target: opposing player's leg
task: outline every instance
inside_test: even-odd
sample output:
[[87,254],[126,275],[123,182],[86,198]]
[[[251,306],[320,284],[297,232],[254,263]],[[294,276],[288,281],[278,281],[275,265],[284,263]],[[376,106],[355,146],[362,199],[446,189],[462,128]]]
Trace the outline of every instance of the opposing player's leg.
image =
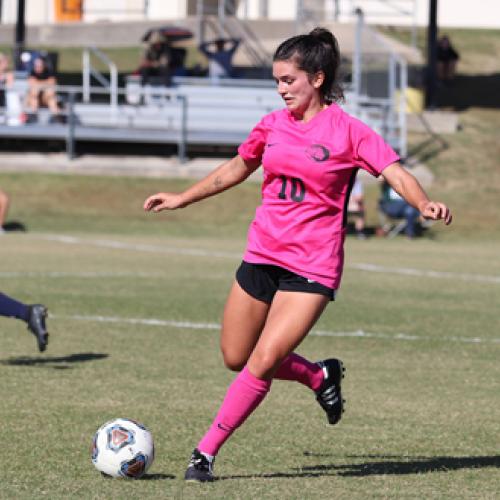
[[28,330],[36,337],[39,351],[41,352],[45,351],[48,343],[48,337],[49,335],[46,327],[47,309],[43,304],[34,304],[29,306],[29,312],[27,322]]
[[47,314],[47,308],[40,304],[28,305],[18,301],[4,294],[0,293],[0,316],[11,317],[19,319],[25,322],[31,332],[36,337],[39,350],[44,351],[48,343],[48,334],[45,322]]

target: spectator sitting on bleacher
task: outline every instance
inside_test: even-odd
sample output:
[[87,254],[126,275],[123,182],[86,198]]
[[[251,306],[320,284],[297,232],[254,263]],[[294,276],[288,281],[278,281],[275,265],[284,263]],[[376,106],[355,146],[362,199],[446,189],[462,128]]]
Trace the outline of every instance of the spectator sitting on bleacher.
[[9,69],[10,63],[9,57],[5,53],[0,52],[0,84],[3,89],[12,85],[14,81],[14,77],[13,72]]
[[382,195],[379,201],[379,209],[390,218],[398,218],[405,219],[406,225],[404,228],[404,232],[409,239],[415,238],[417,231],[417,223],[420,215],[419,211],[408,203],[385,181],[382,184]]
[[200,44],[199,49],[209,60],[209,75],[211,79],[216,80],[220,78],[230,78],[234,76],[234,71],[232,63],[233,56],[239,46],[240,40],[238,39],[225,39],[221,38],[213,41],[207,42]]
[[52,115],[56,116],[60,113],[55,88],[57,84],[55,73],[43,57],[38,56],[33,63],[33,67],[29,75],[28,82],[28,92],[27,107],[31,113],[36,114],[40,106],[44,106],[48,107]]
[[138,70],[141,76],[141,84],[144,85],[154,83],[155,79],[159,83],[166,86],[170,85],[170,78],[171,48],[168,39],[159,31],[154,31],[151,34],[145,51],[141,60],[140,66]]
[[13,73],[9,69],[9,64],[10,62],[8,56],[0,52],[0,108],[5,109],[7,105],[6,94],[6,90],[11,87],[14,81],[14,77]]

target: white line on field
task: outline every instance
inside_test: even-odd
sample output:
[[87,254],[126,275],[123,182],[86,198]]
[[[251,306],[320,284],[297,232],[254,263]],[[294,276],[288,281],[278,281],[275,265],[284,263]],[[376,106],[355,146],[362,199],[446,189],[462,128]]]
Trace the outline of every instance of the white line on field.
[[[203,249],[182,248],[153,245],[132,244],[113,240],[102,239],[94,240],[62,235],[36,235],[37,238],[68,244],[79,245],[87,245],[107,248],[129,250],[141,252],[160,253],[174,254],[191,256],[214,257],[237,259],[241,259],[242,253],[207,250]],[[415,269],[413,268],[403,268],[382,266],[365,263],[347,265],[346,267],[357,270],[371,272],[443,279],[457,279],[468,282],[474,281],[477,282],[500,284],[500,276],[490,275],[484,275],[468,273],[457,273]]]
[[[361,330],[350,332],[337,332],[321,330],[312,330],[309,335],[329,337],[368,338],[401,341],[439,341],[446,342],[500,344],[500,338],[485,339],[476,337],[442,336],[433,337],[412,335],[402,333],[394,334],[374,333]],[[216,323],[164,320],[151,318],[150,319],[97,316],[73,315],[69,316],[55,315],[51,314],[50,318],[95,322],[139,325],[150,326],[171,327],[184,329],[207,330],[220,330],[220,324]]]
[[156,245],[134,244],[112,240],[104,239],[90,240],[76,237],[61,235],[37,235],[37,238],[68,244],[77,245],[84,245],[95,246],[104,248],[128,250],[140,252],[176,254],[180,255],[229,258],[241,258],[241,253],[234,253],[222,251],[213,251],[201,249],[168,247],[163,245]]
[[46,272],[0,272],[0,278],[25,278],[23,277],[32,278],[113,278],[117,277],[119,278],[124,277],[128,278],[131,277],[136,278],[143,277],[145,278],[158,277],[158,273],[145,273],[137,272],[139,273],[121,272],[100,272],[96,271],[86,272],[58,272],[48,271]]
[[407,275],[412,276],[438,278],[444,278],[459,279],[465,281],[473,281],[495,283],[500,283],[500,276],[493,276],[464,273],[457,273],[426,270],[420,270],[412,268],[396,268],[376,265],[363,263],[353,264],[347,267],[358,270],[382,273]]

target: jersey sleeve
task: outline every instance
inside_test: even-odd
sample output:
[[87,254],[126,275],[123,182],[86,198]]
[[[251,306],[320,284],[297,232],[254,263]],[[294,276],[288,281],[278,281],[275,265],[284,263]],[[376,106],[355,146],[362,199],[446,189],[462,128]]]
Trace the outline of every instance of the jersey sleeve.
[[387,144],[381,136],[365,124],[358,120],[354,120],[351,127],[351,134],[353,161],[356,165],[367,171],[377,178],[386,167],[400,159],[399,155]]
[[244,142],[239,146],[238,151],[239,155],[245,160],[254,160],[256,159],[261,160],[267,140],[268,133],[270,128],[270,122],[271,120],[270,115],[267,115],[254,127]]

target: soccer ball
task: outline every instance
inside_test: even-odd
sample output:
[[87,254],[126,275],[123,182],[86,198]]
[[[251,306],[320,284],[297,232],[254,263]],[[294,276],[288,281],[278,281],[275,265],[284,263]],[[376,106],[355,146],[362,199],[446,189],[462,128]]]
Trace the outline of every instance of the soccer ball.
[[137,479],[144,475],[154,460],[154,445],[152,435],[145,426],[133,420],[123,418],[119,418],[107,422],[98,429],[94,436],[91,451],[92,462],[98,470],[106,476]]

